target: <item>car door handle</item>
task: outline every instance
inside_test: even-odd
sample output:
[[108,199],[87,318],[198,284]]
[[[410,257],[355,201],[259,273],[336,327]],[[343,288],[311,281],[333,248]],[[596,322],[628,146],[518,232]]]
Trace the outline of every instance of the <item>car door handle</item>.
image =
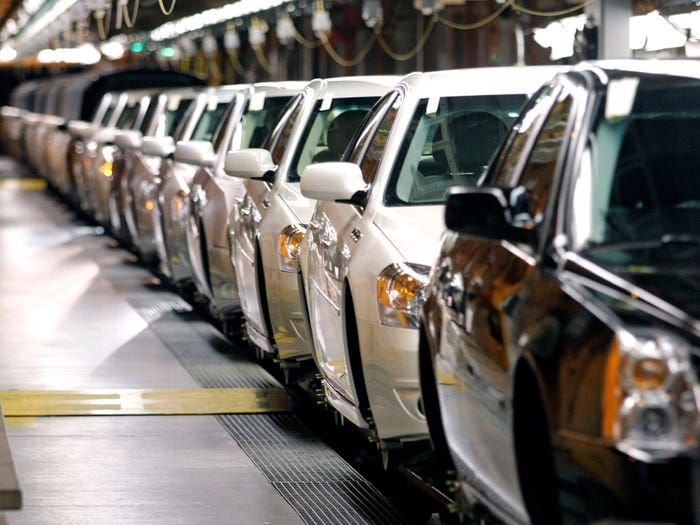
[[261,203],[263,208],[266,209],[270,207],[270,201],[266,198],[264,199],[263,199]]

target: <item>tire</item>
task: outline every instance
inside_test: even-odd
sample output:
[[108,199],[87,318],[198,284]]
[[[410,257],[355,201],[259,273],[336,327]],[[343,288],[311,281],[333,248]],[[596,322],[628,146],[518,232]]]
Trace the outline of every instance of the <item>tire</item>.
[[526,362],[521,360],[516,371],[513,408],[514,440],[519,482],[523,499],[532,525],[563,525],[562,515],[558,492],[558,481],[555,468],[549,421],[546,409],[534,373]]
[[441,411],[432,360],[428,341],[422,323],[419,330],[419,376],[422,402],[436,461],[440,469],[446,472],[455,470],[454,464],[451,458],[442,420]]
[[[345,292],[345,323],[346,340],[348,351],[349,365],[355,385],[356,393],[358,397],[359,409],[364,418],[369,422],[372,422],[370,405],[363,371],[359,341],[359,336],[355,312],[354,303],[349,287],[346,281]],[[371,427],[375,426],[370,423]]]

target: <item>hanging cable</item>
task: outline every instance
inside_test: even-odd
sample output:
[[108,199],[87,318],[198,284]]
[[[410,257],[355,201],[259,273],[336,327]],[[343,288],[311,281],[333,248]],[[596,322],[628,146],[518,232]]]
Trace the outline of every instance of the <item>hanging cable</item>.
[[346,59],[339,55],[330,42],[326,33],[321,33],[320,40],[325,50],[332,59],[338,64],[344,67],[354,67],[363,61],[373,46],[377,38],[377,32],[374,32],[364,45],[355,58],[351,59]]
[[437,13],[437,20],[444,25],[450,28],[458,30],[473,30],[484,26],[490,23],[500,16],[505,10],[513,4],[513,0],[506,0],[495,12],[481,20],[470,24],[462,24],[450,21]]
[[254,45],[253,48],[255,52],[256,58],[258,62],[263,69],[265,71],[269,74],[273,73],[273,68],[265,56],[263,49],[261,45]]
[[[99,38],[103,41],[107,39],[107,32],[106,28],[110,26],[111,22],[111,18],[112,10],[110,9],[95,11],[94,15],[96,20]],[[105,25],[105,17],[108,19]]]
[[382,48],[387,55],[394,60],[399,61],[406,61],[416,56],[425,45],[437,21],[437,16],[432,16],[428,25],[415,47],[411,51],[404,53],[397,53],[392,50],[384,38],[379,27],[375,28],[375,32],[379,43]]
[[294,33],[294,37],[296,41],[304,47],[311,48],[317,48],[323,44],[321,40],[313,41],[308,40],[302,35],[295,28]]
[[129,15],[128,8],[128,0],[123,3],[123,8],[124,24],[129,28],[133,28],[136,22],[138,16],[139,6],[139,0],[135,0],[134,6],[133,15]]
[[552,17],[556,17],[566,15],[581,10],[587,6],[599,1],[597,0],[587,0],[573,7],[557,11],[540,11],[527,8],[518,4],[513,0],[509,0],[509,4],[516,10],[533,16]]
[[158,2],[161,12],[167,16],[171,14],[172,14],[173,11],[177,0],[172,0],[171,4],[169,9],[166,9],[163,0],[158,0]]
[[243,77],[247,74],[246,70],[242,66],[239,59],[238,54],[236,49],[232,49],[226,52],[228,56],[231,64],[235,72],[239,75]]

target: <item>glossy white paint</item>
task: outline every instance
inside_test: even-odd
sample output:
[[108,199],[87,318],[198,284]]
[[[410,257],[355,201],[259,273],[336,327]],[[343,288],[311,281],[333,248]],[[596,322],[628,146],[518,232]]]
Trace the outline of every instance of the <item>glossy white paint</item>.
[[324,162],[308,166],[305,170],[300,184],[300,188],[304,196],[314,199],[333,202],[338,201],[348,201],[354,195],[366,187],[360,167],[356,163],[346,162]]
[[[389,326],[381,322],[378,300],[378,278],[384,269],[393,265],[415,265],[427,269],[434,262],[443,229],[443,205],[386,205],[385,198],[388,183],[416,108],[421,100],[427,100],[426,112],[435,111],[443,98],[454,96],[531,93],[555,73],[555,68],[511,68],[510,67],[410,74],[396,86],[393,102],[387,97],[387,108],[375,107],[378,115],[365,121],[370,132],[368,143],[378,136],[376,156],[371,144],[367,150],[360,144],[350,157],[375,166],[373,183],[359,187],[369,192],[363,207],[337,201],[343,185],[329,188],[321,176],[315,177],[314,170],[325,168],[310,166],[302,176],[302,187],[306,196],[326,197],[317,202],[302,247],[301,259],[316,362],[326,381],[329,402],[359,427],[369,426],[364,416],[371,413],[373,429],[379,439],[413,439],[420,436],[427,437],[427,427],[418,407],[420,397],[417,360],[418,332],[412,327]],[[378,130],[380,121],[394,110],[396,114],[387,129]],[[356,329],[357,343],[352,336]]]
[[[287,114],[294,118],[281,123],[275,133],[286,140],[284,149],[275,148],[278,139],[273,139],[272,158],[278,167],[272,183],[251,179],[245,180],[246,195],[235,203],[230,217],[231,257],[238,279],[239,294],[249,336],[254,343],[265,351],[276,353],[283,360],[309,359],[311,355],[311,338],[306,329],[304,309],[298,286],[298,274],[280,269],[279,237],[282,231],[290,225],[308,223],[315,202],[302,195],[297,180],[288,180],[289,172],[315,105],[319,102],[321,111],[329,109],[334,100],[364,97],[378,98],[397,81],[397,77],[355,77],[310,81],[302,91],[297,106]],[[274,158],[277,151],[280,158]]]
[[[287,81],[253,84],[247,93],[248,98],[245,107],[241,107],[241,114],[232,118],[228,125],[225,138],[221,140],[218,154],[220,161],[212,169],[200,169],[195,176],[190,194],[190,225],[186,231],[188,240],[188,257],[192,264],[193,279],[199,293],[208,301],[210,310],[215,316],[226,317],[237,314],[241,309],[235,270],[231,261],[229,238],[229,216],[236,200],[244,197],[245,189],[243,180],[226,173],[237,163],[229,161],[229,156],[235,155],[241,146],[248,146],[253,138],[258,145],[276,121],[276,115],[281,112],[282,106],[306,84],[302,82]],[[263,137],[255,136],[263,131]]]
[[213,145],[210,141],[202,140],[191,140],[189,141],[179,141],[176,146],[173,157],[176,162],[181,162],[199,166],[212,167],[216,160],[216,156]]
[[244,179],[258,179],[262,177],[267,173],[276,169],[275,165],[268,150],[259,148],[249,148],[236,151],[230,151],[226,156],[224,170],[228,176]]
[[172,136],[165,137],[144,137],[141,150],[144,155],[148,155],[160,157],[166,157],[175,151],[175,142]]

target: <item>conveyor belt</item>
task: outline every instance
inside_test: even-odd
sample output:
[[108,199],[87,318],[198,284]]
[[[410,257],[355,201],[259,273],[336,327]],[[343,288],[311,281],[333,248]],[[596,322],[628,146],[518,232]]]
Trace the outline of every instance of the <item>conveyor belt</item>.
[[[299,514],[306,523],[322,525],[379,524],[401,524],[407,522],[396,507],[339,455],[320,440],[295,414],[219,414],[217,418],[256,465]],[[128,295],[129,302],[201,386],[208,388],[272,388],[280,386],[277,380],[256,363],[251,361],[211,325],[201,320],[185,301],[170,291],[155,291],[150,293]],[[189,323],[182,323],[183,318],[188,319]]]

